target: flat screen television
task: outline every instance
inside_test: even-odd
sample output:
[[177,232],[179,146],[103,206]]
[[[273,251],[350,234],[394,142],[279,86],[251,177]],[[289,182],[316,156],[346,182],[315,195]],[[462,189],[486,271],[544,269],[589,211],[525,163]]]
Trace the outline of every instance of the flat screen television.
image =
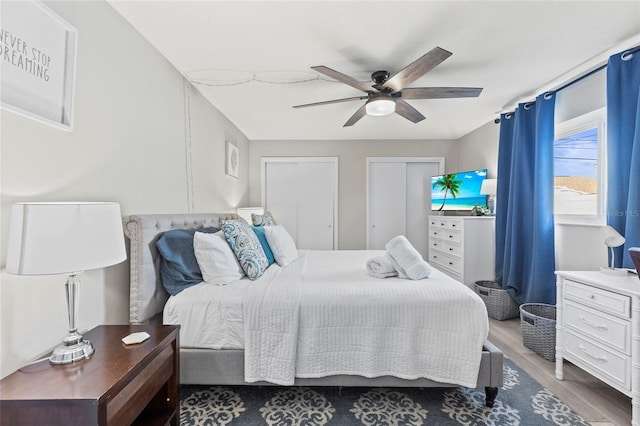
[[480,193],[482,183],[486,177],[487,169],[474,170],[431,177],[431,211],[471,211],[477,204],[487,208],[487,196]]

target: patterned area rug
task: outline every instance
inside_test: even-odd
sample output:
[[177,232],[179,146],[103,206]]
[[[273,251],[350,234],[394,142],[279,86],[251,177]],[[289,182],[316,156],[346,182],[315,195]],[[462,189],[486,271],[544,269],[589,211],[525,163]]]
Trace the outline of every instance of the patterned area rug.
[[585,421],[539,384],[535,380],[509,360],[504,359],[504,386],[500,389],[494,408],[484,407],[484,388],[475,389],[459,388],[370,388],[243,386],[198,386],[186,385],[181,388],[181,425],[278,425],[303,426],[324,425],[487,425],[589,425]]

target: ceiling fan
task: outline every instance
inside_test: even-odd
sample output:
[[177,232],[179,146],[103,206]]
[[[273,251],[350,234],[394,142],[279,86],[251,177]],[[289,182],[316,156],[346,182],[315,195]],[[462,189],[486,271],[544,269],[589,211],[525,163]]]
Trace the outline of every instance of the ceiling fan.
[[361,119],[365,115],[379,116],[388,115],[394,112],[415,123],[422,121],[426,117],[405,101],[409,99],[429,99],[475,97],[480,95],[482,88],[453,87],[433,87],[407,88],[407,86],[434,68],[453,54],[439,47],[435,47],[424,55],[390,77],[390,72],[382,70],[373,72],[371,76],[374,85],[369,85],[325,66],[315,66],[310,68],[353,87],[366,93],[365,95],[293,106],[293,108],[300,108],[367,99],[365,103],[347,120],[343,127],[351,126]]

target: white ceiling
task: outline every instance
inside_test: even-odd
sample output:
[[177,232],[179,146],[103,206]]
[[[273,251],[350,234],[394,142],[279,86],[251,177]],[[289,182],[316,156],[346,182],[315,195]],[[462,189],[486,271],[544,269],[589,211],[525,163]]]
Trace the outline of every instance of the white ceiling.
[[[574,72],[612,47],[640,35],[640,1],[253,1],[109,1],[115,8],[227,117],[251,140],[288,139],[456,139],[497,117],[498,113],[560,77]],[[357,101],[293,110],[293,105],[357,96],[363,92],[314,72],[310,66],[324,65],[370,84],[370,72],[382,69],[394,73],[437,45],[453,53],[451,57],[408,87],[455,86],[484,87],[479,98],[407,101],[427,117],[416,125],[396,114],[384,117],[365,117],[348,129],[341,126],[365,101]]]

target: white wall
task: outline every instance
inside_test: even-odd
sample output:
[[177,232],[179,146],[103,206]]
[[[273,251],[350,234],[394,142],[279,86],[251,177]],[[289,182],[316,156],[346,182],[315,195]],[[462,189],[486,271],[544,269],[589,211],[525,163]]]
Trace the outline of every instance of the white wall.
[[[4,376],[59,344],[66,334],[67,324],[64,294],[65,276],[26,277],[10,275],[4,272],[7,233],[11,203],[17,201],[103,200],[120,202],[123,214],[233,211],[238,204],[248,204],[248,142],[245,136],[191,87],[185,84],[181,74],[105,2],[47,2],[47,6],[78,29],[78,53],[73,132],[65,132],[5,111],[0,112],[1,233],[0,262],[2,269],[0,293],[0,376]],[[81,332],[99,324],[128,322],[128,262],[103,270],[89,271],[81,275],[81,299],[78,325]],[[233,141],[240,148],[240,180],[224,175],[225,139]]]
[[456,170],[458,166],[456,157],[457,149],[457,141],[418,140],[406,141],[387,141],[379,140],[371,141],[359,140],[305,141],[250,141],[250,205],[261,205],[261,187],[260,162],[262,157],[307,156],[326,156],[339,158],[339,188],[338,235],[339,249],[366,249],[366,157],[410,157],[444,157],[446,170]]
[[491,121],[459,139],[457,152],[458,156],[458,163],[459,171],[473,170],[486,168],[488,178],[497,178],[497,167],[499,132],[499,125]]

